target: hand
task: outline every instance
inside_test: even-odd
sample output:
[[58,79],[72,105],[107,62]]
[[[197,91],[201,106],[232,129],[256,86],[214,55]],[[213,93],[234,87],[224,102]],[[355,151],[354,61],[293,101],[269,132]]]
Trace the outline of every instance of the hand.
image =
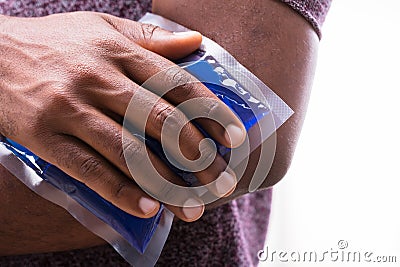
[[[159,203],[151,198],[136,185],[131,176],[144,176],[146,172],[141,165],[142,159],[148,154],[155,169],[166,179],[178,184],[183,184],[157,156],[148,151],[143,143],[133,136],[127,135],[122,143],[122,127],[120,123],[131,100],[137,103],[136,112],[130,119],[137,128],[144,126],[147,134],[160,141],[163,122],[172,118],[174,124],[165,126],[169,129],[184,125],[179,135],[179,147],[186,159],[195,160],[201,155],[199,145],[204,136],[187,120],[187,116],[210,114],[219,118],[222,125],[203,118],[196,121],[216,140],[227,147],[240,145],[244,138],[245,130],[236,116],[205,87],[199,83],[189,83],[195,79],[180,68],[171,68],[175,65],[166,58],[173,59],[181,58],[197,49],[201,42],[201,34],[194,32],[174,34],[153,26],[114,17],[109,15],[89,12],[66,13],[39,18],[21,18],[1,17],[0,30],[0,133],[25,146],[45,160],[55,165],[74,178],[82,182],[119,208],[133,215],[144,218],[154,216],[159,208]],[[235,177],[225,172],[226,163],[218,154],[209,167],[195,174],[200,182],[207,184],[220,176],[224,178],[210,191],[221,196],[232,193],[236,183]],[[160,99],[157,95],[162,93],[158,88],[144,89],[139,85],[157,73],[168,68],[172,69],[164,78],[168,80],[186,81],[183,85],[171,90]],[[188,199],[189,203],[198,203],[192,207],[182,207],[167,205],[179,218],[188,221],[197,220],[205,209],[200,200]],[[177,111],[174,106],[193,98],[209,98],[213,105],[200,105],[189,110]],[[124,155],[129,155],[128,161],[135,163],[137,170],[133,173],[129,172]],[[140,116],[142,109],[151,106],[151,111],[147,120]],[[177,148],[166,147],[169,153],[175,156]]]

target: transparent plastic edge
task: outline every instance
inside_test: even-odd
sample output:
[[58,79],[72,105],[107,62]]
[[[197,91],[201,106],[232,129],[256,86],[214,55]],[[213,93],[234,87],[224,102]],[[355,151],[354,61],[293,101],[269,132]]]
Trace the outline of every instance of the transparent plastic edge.
[[78,221],[89,230],[110,244],[127,262],[133,266],[154,266],[160,255],[169,233],[174,216],[169,210],[165,209],[162,215],[158,226],[144,254],[142,254],[129,244],[121,235],[108,225],[78,203],[67,194],[56,188],[42,179],[38,174],[23,162],[0,142],[0,163],[11,173],[35,193],[47,200],[65,209]]

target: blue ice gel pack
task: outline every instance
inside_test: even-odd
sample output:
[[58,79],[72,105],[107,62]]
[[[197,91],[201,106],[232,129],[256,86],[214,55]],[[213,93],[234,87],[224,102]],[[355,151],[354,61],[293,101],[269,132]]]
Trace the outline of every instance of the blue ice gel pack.
[[[148,244],[155,231],[164,208],[161,204],[161,210],[154,217],[147,219],[138,218],[123,211],[104,199],[84,184],[72,178],[53,165],[46,162],[25,148],[9,139],[1,140],[10,151],[11,151],[27,165],[31,168],[44,180],[67,194],[80,204],[114,229],[142,254],[145,251]],[[203,51],[198,51],[184,60],[195,62],[184,67],[190,73],[201,81],[216,95],[239,116],[247,131],[259,120],[270,112],[269,108],[254,99],[249,92],[243,89],[241,85],[235,81],[229,73],[211,56],[204,56]],[[191,174],[181,170],[169,163],[159,142],[150,137],[141,135],[141,138],[151,150],[157,154],[172,170],[190,185],[193,183]],[[230,150],[216,143],[219,153],[223,155]],[[204,134],[208,137],[207,133],[200,129]],[[227,86],[232,90],[226,90]],[[250,100],[252,101],[244,101],[244,99]],[[249,105],[254,103],[254,107]]]

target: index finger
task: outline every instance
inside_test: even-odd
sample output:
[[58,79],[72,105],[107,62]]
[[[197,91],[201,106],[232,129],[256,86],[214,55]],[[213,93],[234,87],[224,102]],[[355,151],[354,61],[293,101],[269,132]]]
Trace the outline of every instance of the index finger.
[[[241,145],[245,139],[246,133],[244,126],[236,115],[213,93],[193,76],[183,69],[172,62],[144,48],[139,47],[136,53],[140,53],[141,57],[131,57],[130,62],[125,62],[124,66],[130,77],[138,83],[144,83],[144,87],[149,90],[165,99],[176,106],[180,105],[180,109],[186,114],[188,118],[195,118],[197,123],[215,140],[226,147],[237,147]],[[191,105],[185,105],[190,99]],[[192,104],[194,99],[197,99],[196,104]],[[141,66],[140,71],[136,66]]]

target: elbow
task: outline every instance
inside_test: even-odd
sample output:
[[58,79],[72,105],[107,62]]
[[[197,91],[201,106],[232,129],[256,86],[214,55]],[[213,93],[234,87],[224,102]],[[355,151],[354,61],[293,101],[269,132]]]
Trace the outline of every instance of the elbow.
[[[261,149],[258,147],[258,155],[262,154],[268,155],[265,158],[258,156],[259,166],[264,166],[263,177],[264,180],[259,189],[263,189],[271,187],[275,185],[283,179],[287,174],[291,165],[294,156],[295,150],[300,133],[302,124],[302,119],[297,118],[299,114],[296,114],[284,124],[277,131],[274,137],[271,137],[263,144],[265,153],[260,153]],[[271,153],[274,149],[276,153]],[[273,157],[269,156],[273,154]]]
[[271,167],[267,175],[266,176],[261,188],[267,188],[271,187],[275,185],[283,179],[286,175],[287,174],[291,164],[293,156],[293,154],[286,150],[284,151],[279,151],[277,150]]

